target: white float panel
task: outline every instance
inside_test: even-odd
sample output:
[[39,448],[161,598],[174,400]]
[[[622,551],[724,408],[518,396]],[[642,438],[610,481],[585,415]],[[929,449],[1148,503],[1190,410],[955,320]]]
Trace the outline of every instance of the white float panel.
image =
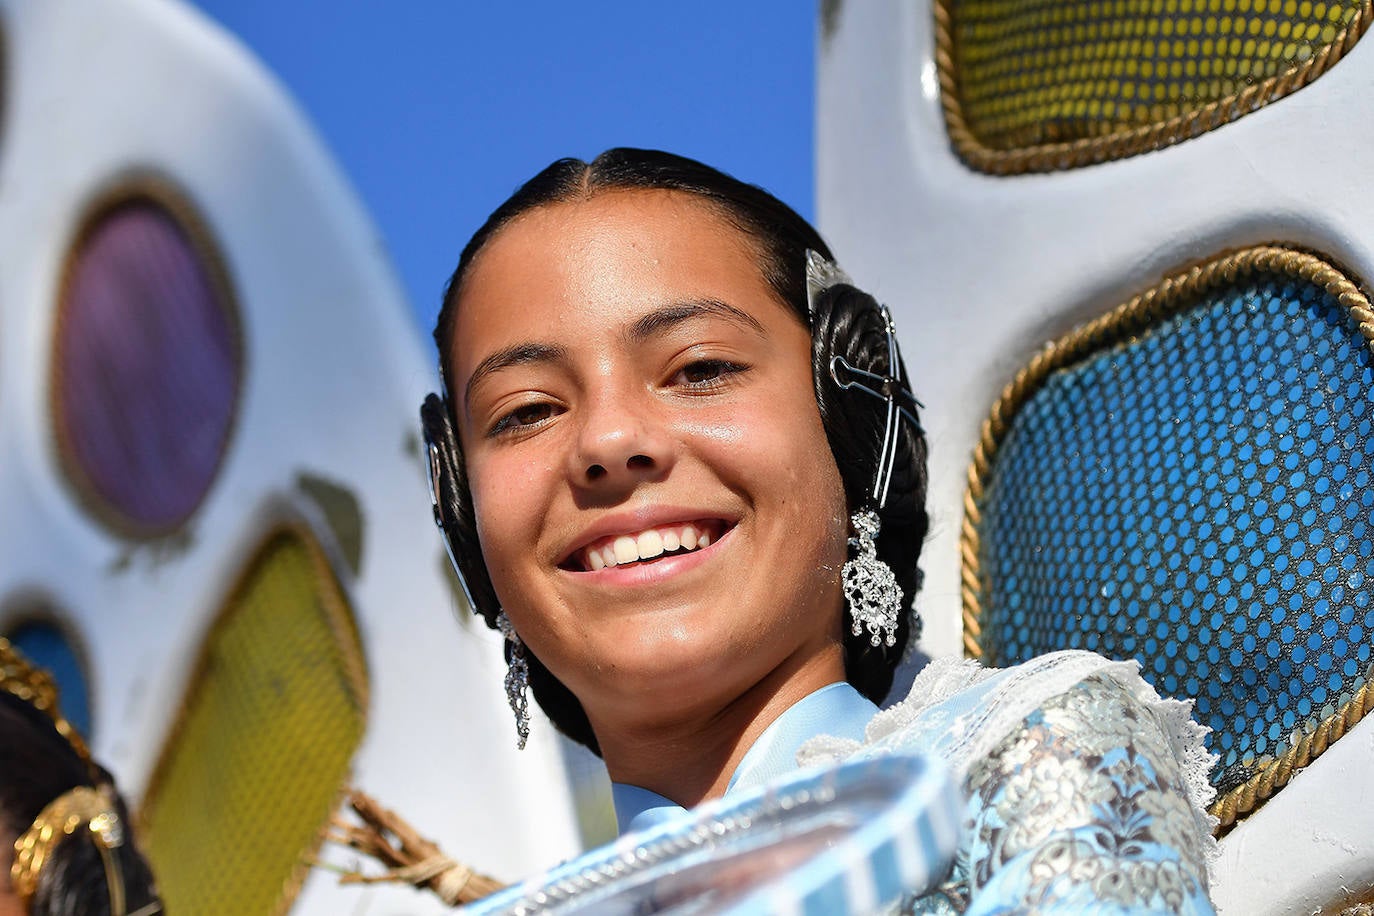
[[[237,42],[193,10],[169,0],[2,0],[4,128],[0,143],[0,518],[0,625],[34,600],[56,610],[89,659],[95,755],[114,771],[135,806],[167,738],[201,642],[245,563],[274,522],[302,521],[334,555],[339,552],[316,505],[299,490],[297,475],[304,472],[337,484],[356,498],[363,523],[362,564],[356,577],[333,557],[357,619],[371,682],[367,732],[353,762],[353,782],[410,818],[449,853],[493,875],[514,879],[581,849],[567,749],[541,718],[525,753],[516,752],[498,636],[479,625],[459,625],[430,508],[418,435],[418,406],[438,375],[386,258],[385,247],[347,182],[281,88]],[[234,428],[220,470],[174,551],[123,539],[88,515],[58,467],[48,409],[55,306],[62,272],[79,220],[96,197],[135,173],[157,176],[180,188],[206,223],[227,267],[243,330],[244,376]],[[408,890],[338,889],[333,875],[316,871],[294,913],[438,911],[438,903]]]
[[[1368,37],[1309,87],[1196,139],[1121,161],[1049,174],[996,177],[971,171],[955,156],[945,131],[934,56],[933,13],[929,1],[895,3],[839,2],[833,29],[819,41],[816,142],[819,227],[847,271],[893,310],[930,446],[930,537],[921,556],[926,581],[918,605],[927,623],[922,647],[932,656],[962,652],[959,540],[968,467],[981,425],[1001,389],[1043,344],[1136,294],[1182,266],[1228,249],[1276,240],[1319,250],[1362,279],[1374,278],[1374,187],[1366,161],[1374,140],[1369,98],[1374,81],[1374,45]],[[1216,897],[1224,914],[1309,913],[1321,887],[1337,902],[1342,887],[1374,887],[1374,825],[1367,807],[1348,800],[1374,764],[1365,723],[1339,755],[1330,750],[1270,803],[1272,808],[1302,812],[1313,830],[1295,830],[1295,821],[1263,811],[1226,839]],[[1242,855],[1241,848],[1270,850],[1268,857]],[[1341,837],[1335,846],[1313,837]]]

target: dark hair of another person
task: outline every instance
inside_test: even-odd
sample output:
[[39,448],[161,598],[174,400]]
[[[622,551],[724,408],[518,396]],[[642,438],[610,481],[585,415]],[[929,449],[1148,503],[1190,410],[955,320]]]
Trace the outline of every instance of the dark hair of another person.
[[[881,373],[888,369],[886,337],[876,301],[847,283],[832,287],[816,298],[813,315],[807,304],[806,250],[832,258],[829,248],[807,221],[769,193],[694,160],[659,151],[620,148],[607,151],[589,163],[572,158],[558,160],[523,185],[493,213],[466,245],[447,287],[434,334],[446,389],[452,377],[451,346],[457,303],[467,271],[486,243],[513,219],[542,206],[586,199],[611,190],[666,190],[689,194],[710,206],[756,243],[761,274],[779,300],[812,330],[814,384],[824,428],[844,486],[847,504],[851,512],[867,503],[872,486],[885,422],[885,402],[860,392],[839,390],[829,371],[831,356],[840,355],[855,367]],[[922,578],[917,562],[928,525],[925,508],[926,444],[921,432],[902,423],[899,450],[877,544],[878,555],[892,567],[904,596],[894,647],[871,647],[867,631],[857,638],[844,629],[844,661],[847,681],[876,703],[886,697],[910,634],[910,607]],[[481,615],[492,628],[500,608],[481,553],[461,449],[457,446],[455,484],[440,494],[450,517],[458,520],[450,534],[453,550]],[[527,650],[531,687],[541,707],[561,732],[599,753],[590,725],[577,698]],[[427,427],[437,426],[438,417],[424,416]],[[440,431],[429,429],[435,442]]]
[[[73,788],[113,782],[108,773],[79,756],[46,714],[12,694],[0,691],[0,824],[11,838],[24,834],[47,805]],[[81,830],[58,843],[42,871],[29,911],[32,916],[107,916],[110,912],[109,887],[102,856],[87,831]],[[124,842],[111,852],[122,873],[127,911],[134,911],[158,900],[152,872],[133,842],[130,817],[123,800],[115,793],[117,812],[123,824]]]

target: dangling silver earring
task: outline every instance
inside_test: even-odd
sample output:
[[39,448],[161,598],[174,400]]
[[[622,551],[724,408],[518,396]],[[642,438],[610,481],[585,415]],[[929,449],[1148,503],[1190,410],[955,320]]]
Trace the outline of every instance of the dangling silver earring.
[[518,737],[517,746],[521,751],[525,748],[529,733],[529,720],[527,691],[529,682],[529,671],[525,647],[509,618],[503,610],[498,613],[497,620],[498,628],[507,642],[511,644],[510,660],[504,682],[509,704],[515,717]]
[[842,571],[843,587],[851,618],[851,634],[858,637],[866,629],[870,635],[870,644],[875,647],[884,644],[889,648],[894,646],[898,615],[903,595],[892,569],[876,555],[876,542],[880,527],[879,516],[872,511],[864,510],[854,514],[850,519],[856,535],[849,543],[857,549],[857,556],[845,563]]
[[[849,541],[857,556],[845,563],[842,572],[843,589],[851,618],[851,634],[859,637],[867,629],[872,647],[894,647],[903,593],[890,566],[877,557],[876,542],[881,526],[879,513],[885,505],[898,452],[900,423],[906,421],[915,435],[922,433],[917,408],[923,407],[900,378],[900,356],[890,311],[885,305],[878,308],[886,338],[886,371],[881,374],[854,367],[841,355],[832,355],[829,365],[830,377],[839,389],[859,391],[885,402],[885,421],[873,486],[864,507],[850,516],[854,535]],[[817,296],[833,285],[851,282],[839,267],[815,251],[808,251],[806,267],[808,306],[814,324]],[[911,633],[907,647],[914,645],[921,631],[921,618],[913,611],[910,617]]]

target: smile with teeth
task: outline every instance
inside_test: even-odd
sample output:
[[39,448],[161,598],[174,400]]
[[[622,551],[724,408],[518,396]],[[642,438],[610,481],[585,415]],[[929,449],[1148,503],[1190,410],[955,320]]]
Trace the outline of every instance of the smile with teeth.
[[667,554],[678,554],[706,548],[723,534],[723,524],[717,520],[703,520],[689,523],[680,523],[652,528],[636,533],[630,533],[597,540],[578,551],[576,555],[584,571],[597,571],[610,567],[654,559]]

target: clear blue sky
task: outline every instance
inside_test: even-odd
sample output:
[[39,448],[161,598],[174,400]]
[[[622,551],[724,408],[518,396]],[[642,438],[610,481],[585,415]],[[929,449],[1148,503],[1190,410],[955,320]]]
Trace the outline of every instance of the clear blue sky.
[[554,159],[568,154],[585,158],[616,145],[658,147],[693,156],[771,190],[808,217],[812,216],[814,50],[818,25],[815,0],[699,0],[689,3],[609,2],[593,3],[420,1],[357,4],[298,0],[193,0],[196,5],[240,38],[287,86],[354,184],[384,236],[419,323],[431,328],[442,288],[467,237],[517,185]]

